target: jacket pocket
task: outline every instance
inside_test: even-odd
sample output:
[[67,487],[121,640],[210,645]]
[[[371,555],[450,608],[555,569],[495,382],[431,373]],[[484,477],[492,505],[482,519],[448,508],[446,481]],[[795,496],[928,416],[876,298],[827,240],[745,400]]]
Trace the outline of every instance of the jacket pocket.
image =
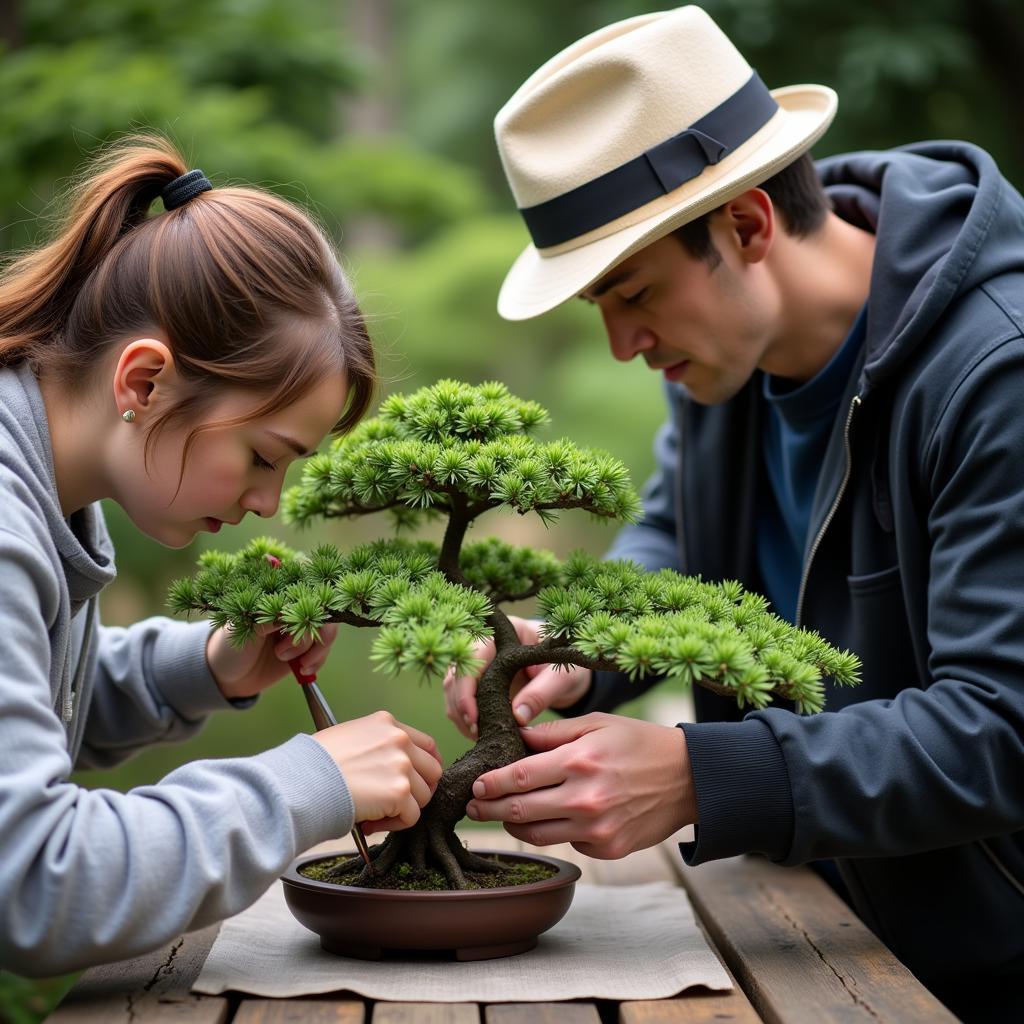
[[919,684],[901,585],[900,567],[896,565],[873,573],[847,577],[850,620],[850,647],[862,662],[861,684],[853,688],[839,690],[829,695],[829,710],[835,710],[844,705],[869,699],[893,697],[901,689]]
[[[866,595],[876,591],[883,591],[891,587],[898,587],[900,579],[900,568],[898,564],[883,570],[864,575],[847,576],[847,582],[851,595]],[[902,597],[900,601],[902,607]]]

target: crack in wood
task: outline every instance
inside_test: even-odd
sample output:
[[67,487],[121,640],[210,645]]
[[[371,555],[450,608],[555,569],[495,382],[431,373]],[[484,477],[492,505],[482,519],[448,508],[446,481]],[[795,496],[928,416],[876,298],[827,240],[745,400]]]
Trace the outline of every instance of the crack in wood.
[[[185,936],[182,936],[171,948],[166,959],[158,965],[151,978],[142,986],[141,991],[143,995],[150,992],[161,978],[163,976],[174,972],[174,962],[185,941]],[[129,992],[126,997],[125,1008],[128,1024],[133,1024],[137,1017],[135,1005],[137,992]]]
[[804,927],[788,913],[785,909],[774,897],[771,889],[762,883],[758,883],[758,887],[769,905],[778,912],[783,919],[797,932],[801,935],[806,943],[829,971],[834,975],[855,1005],[861,1008],[874,1019],[881,1021],[881,1017],[855,990],[848,979],[840,972],[818,946]]
[[173,963],[178,953],[185,941],[185,936],[183,936],[171,947],[167,960],[158,966],[149,982],[143,986],[143,992],[149,992],[160,978],[162,974],[170,974],[174,971]]

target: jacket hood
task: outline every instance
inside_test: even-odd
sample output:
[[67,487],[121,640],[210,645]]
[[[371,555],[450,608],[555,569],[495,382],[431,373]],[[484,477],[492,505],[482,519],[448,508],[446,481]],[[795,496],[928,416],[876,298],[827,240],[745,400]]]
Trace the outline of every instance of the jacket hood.
[[[38,510],[57,550],[67,581],[70,599],[76,606],[98,594],[116,575],[113,548],[98,505],[87,506],[68,519],[64,518],[58,495],[49,429],[44,402],[37,381],[27,361],[0,371],[0,469],[7,485],[21,488]],[[6,525],[0,515],[0,526]]]
[[892,375],[926,337],[935,323],[959,296],[1012,269],[1024,270],[1024,200],[1000,173],[993,159],[984,151],[966,142],[923,142],[888,151],[851,153],[819,161],[818,169],[837,214],[846,221],[875,233],[877,238],[870,290],[863,376],[865,389],[873,388]]

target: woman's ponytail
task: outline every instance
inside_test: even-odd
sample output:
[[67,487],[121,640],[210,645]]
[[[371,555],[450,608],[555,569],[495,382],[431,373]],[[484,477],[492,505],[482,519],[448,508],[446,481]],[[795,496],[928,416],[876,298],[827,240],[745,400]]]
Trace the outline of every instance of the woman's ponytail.
[[69,193],[66,213],[54,238],[42,247],[13,260],[0,279],[0,363],[8,365],[36,355],[41,348],[60,338],[83,284],[127,231],[145,221],[151,203],[166,185],[187,170],[181,157],[169,143],[158,137],[137,137],[101,156]]
[[[117,344],[139,332],[157,331],[174,352],[180,398],[150,422],[146,449],[166,426],[199,421],[228,387],[257,393],[262,401],[253,418],[297,401],[331,373],[345,374],[349,400],[335,431],[348,430],[367,412],[377,383],[373,347],[350,284],[326,235],[304,211],[260,188],[213,188],[200,172],[190,172],[176,148],[160,137],[133,137],[109,149],[72,191],[67,215],[52,242],[15,260],[0,277],[0,365],[29,360],[38,375],[79,392]],[[148,217],[150,204],[165,195],[165,212]],[[208,424],[191,431],[185,450],[200,429],[210,429]]]

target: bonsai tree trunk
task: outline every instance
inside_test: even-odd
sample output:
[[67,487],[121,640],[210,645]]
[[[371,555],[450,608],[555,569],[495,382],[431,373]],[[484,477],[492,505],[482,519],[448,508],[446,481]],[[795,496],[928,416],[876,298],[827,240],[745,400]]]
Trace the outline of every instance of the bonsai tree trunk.
[[[529,648],[520,643],[512,624],[500,609],[494,608],[489,620],[494,636],[495,656],[480,677],[477,690],[478,718],[478,737],[474,746],[444,770],[431,801],[423,808],[420,820],[410,829],[391,833],[384,842],[371,850],[375,869],[364,868],[355,884],[373,886],[375,877],[386,875],[396,864],[407,863],[420,875],[432,869],[444,874],[450,888],[467,889],[466,869],[495,873],[496,862],[482,860],[465,849],[456,836],[455,827],[464,817],[475,780],[484,773],[505,766],[523,757],[526,752],[511,706],[510,686]],[[450,516],[438,560],[438,568],[452,584],[469,585],[459,566],[459,555],[471,515],[466,503],[457,501]],[[355,859],[333,869],[336,876],[348,872]]]

